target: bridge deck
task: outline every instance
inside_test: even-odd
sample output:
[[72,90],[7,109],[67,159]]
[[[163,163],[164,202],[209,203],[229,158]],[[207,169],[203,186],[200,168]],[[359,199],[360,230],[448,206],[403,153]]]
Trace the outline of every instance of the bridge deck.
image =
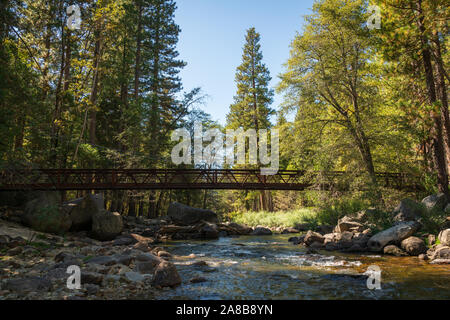
[[[0,171],[0,191],[35,190],[155,190],[182,189],[220,189],[243,190],[300,190],[311,189],[328,190],[332,189],[346,191],[348,187],[348,175],[344,172],[308,172],[296,170],[280,170],[277,174],[270,176],[261,175],[259,170],[244,169],[240,170],[178,169],[38,169],[28,170]],[[376,173],[379,185],[389,188],[407,190],[418,190],[422,188],[417,178],[403,173]]]

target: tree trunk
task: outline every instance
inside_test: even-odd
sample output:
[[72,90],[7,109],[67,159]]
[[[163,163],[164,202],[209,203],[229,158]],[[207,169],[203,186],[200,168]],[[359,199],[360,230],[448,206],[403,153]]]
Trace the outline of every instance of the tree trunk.
[[440,108],[442,127],[442,131],[445,153],[447,176],[450,172],[450,121],[448,105],[448,98],[447,87],[445,79],[445,70],[442,58],[441,51],[441,44],[438,36],[436,32],[434,34],[435,51],[433,56],[435,57],[436,63],[435,62],[437,92],[441,101]]
[[[438,186],[439,192],[444,193],[449,199],[448,177],[445,158],[444,141],[442,133],[442,125],[441,116],[432,111],[431,117],[434,123],[433,132],[433,159],[437,170]],[[422,60],[424,68],[429,101],[430,105],[434,105],[437,102],[436,87],[433,75],[433,69],[431,59],[431,53],[429,49],[429,42],[425,33],[426,31],[424,24],[424,18],[422,8],[422,0],[418,0],[416,4],[419,15],[417,22],[420,33]]]
[[101,47],[100,31],[97,25],[97,30],[95,31],[96,37],[94,53],[94,58],[93,56],[94,64],[94,73],[93,78],[92,89],[90,97],[91,109],[89,121],[89,142],[92,144],[96,144],[97,140],[96,135],[96,119],[97,113],[95,107],[97,102],[98,90],[99,67],[100,61],[100,45]]
[[141,47],[142,19],[142,12],[143,12],[141,0],[138,0],[138,22],[137,33],[136,48],[135,65],[135,69],[134,90],[135,100],[138,101],[139,97],[140,76],[141,62]]

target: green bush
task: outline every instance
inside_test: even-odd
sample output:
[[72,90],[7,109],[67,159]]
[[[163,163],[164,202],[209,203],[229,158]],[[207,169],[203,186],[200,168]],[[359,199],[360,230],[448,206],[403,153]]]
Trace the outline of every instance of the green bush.
[[301,209],[290,211],[266,212],[267,211],[255,212],[234,212],[228,215],[228,219],[239,224],[244,224],[253,227],[260,225],[270,227],[294,227],[298,224],[303,223],[310,223],[315,220],[315,216],[317,215],[317,210],[310,208]]

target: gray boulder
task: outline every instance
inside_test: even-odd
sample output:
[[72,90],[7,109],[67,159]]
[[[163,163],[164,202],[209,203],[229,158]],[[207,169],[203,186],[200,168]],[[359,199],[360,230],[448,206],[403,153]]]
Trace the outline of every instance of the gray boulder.
[[173,222],[179,225],[193,225],[203,221],[214,223],[218,223],[218,219],[217,214],[212,211],[203,209],[195,208],[180,203],[174,202],[169,205],[168,211],[168,217],[171,218]]
[[446,229],[446,230],[441,231],[438,237],[441,244],[445,246],[450,246],[450,229]]
[[37,231],[49,233],[63,234],[71,228],[72,222],[69,215],[65,211],[60,209],[61,197],[59,192],[41,192],[38,197],[26,203],[24,213],[22,216],[22,223]]
[[411,236],[420,229],[420,224],[414,221],[409,221],[407,222],[402,222],[388,229],[376,234],[370,238],[367,244],[369,250],[376,252],[381,252],[386,245],[391,244],[399,244],[403,240]]
[[66,202],[63,204],[63,208],[69,215],[72,222],[71,231],[91,230],[93,216],[97,214],[104,209],[104,202],[103,195],[99,194],[94,195],[90,194],[85,197]]
[[446,198],[445,194],[441,193],[437,194],[431,195],[423,199],[422,202],[429,211],[436,210],[444,210],[448,202],[447,198]]
[[218,239],[219,237],[219,232],[217,227],[218,226],[212,223],[205,222],[204,226],[202,226],[200,231],[201,235],[201,238],[206,239]]
[[112,213],[105,210],[101,210],[100,212],[93,216],[92,231],[92,235],[95,239],[103,241],[107,241],[115,239],[119,235],[120,235],[123,230],[123,223],[121,215],[118,213]]
[[136,262],[135,267],[135,271],[140,273],[143,274],[153,274],[158,266],[162,260],[163,259],[157,259],[157,257],[155,257],[155,260],[151,261],[146,261]]
[[251,234],[252,235],[262,236],[267,235],[272,235],[272,231],[270,229],[263,227],[256,227]]
[[395,221],[401,222],[408,221],[415,221],[419,219],[423,214],[424,211],[424,207],[422,205],[411,199],[407,198],[408,199],[403,199],[393,212],[394,220]]
[[164,261],[159,264],[154,273],[153,281],[152,282],[154,287],[174,287],[180,285],[182,281],[175,266],[171,262]]
[[402,249],[406,251],[409,255],[413,256],[417,256],[426,252],[427,248],[424,241],[421,239],[417,237],[412,236],[405,239],[401,242],[401,245]]
[[358,231],[360,232],[364,230],[364,228],[362,224],[353,220],[353,219],[347,216],[346,216],[341,219],[338,220],[338,223],[334,231],[336,233],[342,233],[346,231]]
[[304,243],[308,246],[309,246],[316,242],[322,244],[324,244],[325,238],[320,234],[316,232],[314,232],[310,230],[311,231],[308,231],[304,239]]

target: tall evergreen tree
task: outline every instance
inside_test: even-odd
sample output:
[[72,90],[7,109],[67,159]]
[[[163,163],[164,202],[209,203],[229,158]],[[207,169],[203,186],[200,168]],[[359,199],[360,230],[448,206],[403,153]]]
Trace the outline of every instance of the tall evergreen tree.
[[234,103],[230,107],[230,111],[227,116],[227,126],[233,129],[242,128],[246,130],[250,128],[257,130],[262,129],[266,129],[270,127],[270,116],[274,114],[274,110],[270,106],[273,100],[274,91],[268,86],[271,79],[270,73],[263,61],[260,42],[260,34],[255,31],[255,28],[250,28],[247,32],[245,45],[243,50],[242,63],[237,69],[235,81],[237,85],[237,92],[234,98]]
[[[227,116],[227,127],[231,129],[236,129],[241,128],[245,130],[254,129],[258,133],[260,129],[267,129],[271,127],[270,117],[275,112],[270,106],[273,100],[274,93],[268,84],[271,80],[270,72],[263,62],[263,56],[260,43],[260,34],[256,32],[255,28],[251,28],[247,30],[246,41],[243,50],[242,63],[237,69],[235,81],[237,86],[237,92],[234,98],[234,103],[230,107],[230,111]],[[261,191],[259,194],[259,205],[255,201],[252,207],[264,210],[272,210],[271,192]],[[258,168],[261,163],[258,162]],[[259,155],[259,147],[257,150]]]

